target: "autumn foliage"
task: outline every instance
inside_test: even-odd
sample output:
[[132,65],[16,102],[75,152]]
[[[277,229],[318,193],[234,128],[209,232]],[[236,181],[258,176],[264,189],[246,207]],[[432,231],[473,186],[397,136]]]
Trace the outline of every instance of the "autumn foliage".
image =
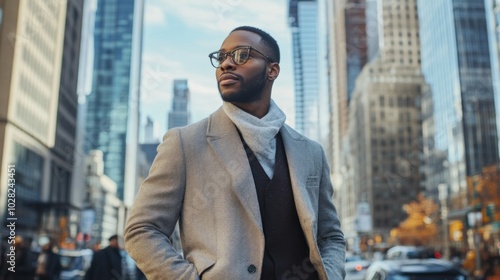
[[436,240],[437,230],[436,222],[439,214],[439,206],[431,199],[426,198],[424,195],[420,194],[417,199],[417,200],[403,206],[403,208],[408,215],[407,219],[400,223],[399,227],[395,228],[391,230],[391,238],[393,242],[403,245],[415,245],[417,246],[430,244],[434,240]]
[[500,221],[500,176],[498,167],[495,165],[492,166],[484,167],[481,173],[467,178],[468,186],[468,195],[470,206],[476,209],[481,210],[483,219],[482,223],[485,224],[495,221]]

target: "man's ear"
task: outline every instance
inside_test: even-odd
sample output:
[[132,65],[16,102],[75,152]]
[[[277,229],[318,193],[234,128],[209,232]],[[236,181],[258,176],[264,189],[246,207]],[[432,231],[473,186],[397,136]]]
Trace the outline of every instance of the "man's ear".
[[268,74],[267,76],[268,80],[273,81],[279,76],[280,68],[279,64],[274,62],[275,63],[271,63],[269,68]]

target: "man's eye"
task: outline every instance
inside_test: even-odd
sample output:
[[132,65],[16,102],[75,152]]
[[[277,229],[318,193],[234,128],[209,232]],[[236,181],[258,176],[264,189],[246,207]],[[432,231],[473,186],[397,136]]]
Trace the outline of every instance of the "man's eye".
[[224,61],[225,57],[225,55],[223,54],[216,54],[215,57],[216,60],[220,62]]
[[234,56],[236,61],[238,62],[242,62],[247,60],[249,55],[248,52],[240,51],[239,51],[234,54]]
[[240,53],[239,55],[239,59],[242,60],[244,60],[248,58],[248,53],[244,52],[245,53]]

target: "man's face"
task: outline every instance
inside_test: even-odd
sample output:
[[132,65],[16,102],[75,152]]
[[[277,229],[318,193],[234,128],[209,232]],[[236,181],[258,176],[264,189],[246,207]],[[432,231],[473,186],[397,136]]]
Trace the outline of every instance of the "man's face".
[[[216,70],[216,77],[219,91],[222,99],[227,102],[243,103],[247,103],[259,100],[262,96],[266,85],[268,81],[267,76],[267,69],[268,61],[260,54],[252,50],[249,59],[244,64],[240,65],[235,64],[229,55]],[[260,36],[251,32],[239,30],[231,33],[224,41],[221,46],[220,51],[225,52],[229,52],[238,47],[245,46],[250,46],[262,52],[265,52],[260,44]]]
[[118,242],[118,239],[113,239],[109,241],[109,245],[112,247],[117,247],[115,248],[119,247],[118,244],[119,246]]

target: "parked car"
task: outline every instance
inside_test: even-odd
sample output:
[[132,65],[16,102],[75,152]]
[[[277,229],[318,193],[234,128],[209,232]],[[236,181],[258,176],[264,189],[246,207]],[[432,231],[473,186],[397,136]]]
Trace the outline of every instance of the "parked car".
[[84,279],[85,274],[91,263],[93,255],[93,251],[89,249],[77,250],[72,250],[62,249],[57,252],[59,253],[62,270],[60,276],[60,280],[80,280]]
[[431,258],[435,257],[434,251],[427,248],[411,246],[394,246],[388,250],[386,255],[386,259],[393,260],[416,259],[422,259]]
[[345,261],[346,263],[355,261],[359,261],[364,260],[364,258],[358,255],[349,255],[351,256],[346,256],[346,260]]
[[411,259],[407,260],[387,260],[377,261],[371,264],[366,273],[365,280],[465,280],[469,279],[466,272],[454,266],[452,262],[436,259]]
[[357,259],[359,260],[353,260],[345,263],[345,269],[346,275],[345,280],[363,280],[366,274],[368,268],[371,264],[371,261],[366,260],[362,259]]

